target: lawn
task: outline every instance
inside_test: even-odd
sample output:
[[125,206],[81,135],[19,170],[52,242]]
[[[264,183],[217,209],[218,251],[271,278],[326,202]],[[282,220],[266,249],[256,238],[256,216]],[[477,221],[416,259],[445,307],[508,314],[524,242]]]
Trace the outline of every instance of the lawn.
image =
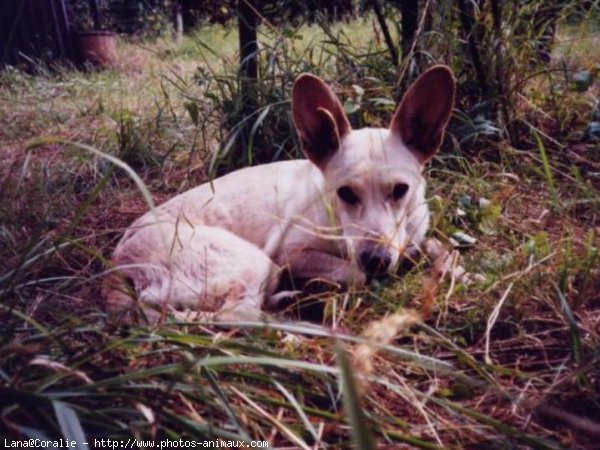
[[[104,312],[100,285],[113,249],[126,226],[147,210],[149,197],[156,204],[247,161],[236,138],[239,110],[235,30],[205,25],[176,45],[167,39],[144,43],[121,42],[118,65],[112,70],[84,72],[64,67],[31,75],[11,68],[0,72],[0,402],[0,435],[11,439],[77,437],[95,438],[267,440],[276,448],[370,448],[373,438],[380,448],[597,448],[600,429],[600,147],[586,129],[597,113],[598,88],[591,77],[600,58],[600,36],[592,26],[560,24],[551,64],[521,82],[511,98],[523,138],[516,146],[494,123],[464,112],[466,88],[459,89],[457,108],[442,150],[427,168],[428,197],[433,213],[432,235],[458,250],[466,269],[483,277],[468,286],[448,277],[437,281],[425,263],[359,291],[322,293],[308,301],[324,304],[322,314],[310,323],[298,320],[295,307],[271,323],[222,326],[168,321],[156,326],[120,325]],[[318,71],[338,92],[355,125],[376,125],[387,122],[402,88],[389,81],[396,72],[385,62],[386,50],[372,17],[323,29],[314,26],[285,30],[266,28],[261,38],[264,68],[262,96],[267,99],[256,131],[262,157],[297,157],[297,142],[290,127],[289,100],[291,80],[302,71]],[[128,164],[126,170],[111,163],[113,156]],[[436,41],[442,56],[453,50]],[[142,188],[134,181],[133,172],[144,182]]]

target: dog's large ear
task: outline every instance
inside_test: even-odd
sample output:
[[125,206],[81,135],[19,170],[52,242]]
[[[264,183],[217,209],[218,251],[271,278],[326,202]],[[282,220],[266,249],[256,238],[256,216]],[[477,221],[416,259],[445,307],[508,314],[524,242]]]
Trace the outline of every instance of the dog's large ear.
[[294,121],[305,156],[315,164],[322,168],[333,154],[339,149],[342,138],[351,131],[351,126],[339,100],[329,87],[319,78],[310,74],[301,74],[294,83],[292,93],[292,108]]
[[419,159],[423,163],[432,158],[442,143],[444,131],[449,120],[454,105],[455,87],[455,79],[450,69],[446,66],[438,65],[427,70],[413,83],[405,94],[393,117],[390,127],[393,133],[398,133],[404,143]]

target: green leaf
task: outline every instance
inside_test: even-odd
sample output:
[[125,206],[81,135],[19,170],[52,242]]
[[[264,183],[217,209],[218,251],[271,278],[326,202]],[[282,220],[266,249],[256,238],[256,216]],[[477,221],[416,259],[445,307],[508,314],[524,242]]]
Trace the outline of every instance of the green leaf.
[[373,103],[374,106],[388,106],[395,107],[396,103],[396,102],[390,99],[381,97],[377,97],[369,99],[369,102]]
[[581,71],[574,74],[573,79],[573,86],[575,91],[580,92],[584,92],[588,90],[591,85],[593,81],[593,74],[589,71]]
[[600,139],[600,122],[598,121],[591,121],[593,122],[589,122],[584,133],[585,137],[597,140]]
[[582,346],[579,328],[577,321],[565,296],[558,286],[553,282],[552,284],[559,299],[561,306],[561,308],[566,318],[569,325],[569,338],[571,346],[571,351],[574,361],[579,364],[582,359]]
[[365,91],[364,90],[361,86],[354,84],[352,86],[353,89],[359,97],[365,96],[364,95]]
[[351,114],[359,110],[361,108],[358,104],[351,100],[346,100],[344,103],[344,110],[346,114]]
[[195,126],[198,126],[199,120],[199,110],[197,105],[195,102],[187,101],[185,103],[184,101],[184,106],[190,117]]
[[536,140],[540,154],[540,158],[542,162],[543,169],[546,180],[547,185],[549,190],[552,194],[555,204],[559,203],[557,193],[555,186],[554,179],[552,172],[552,167],[544,144],[538,133],[534,131],[534,136]]
[[466,247],[472,246],[477,242],[476,238],[464,232],[460,231],[455,231],[457,232],[452,233],[451,237],[457,244],[457,246]]

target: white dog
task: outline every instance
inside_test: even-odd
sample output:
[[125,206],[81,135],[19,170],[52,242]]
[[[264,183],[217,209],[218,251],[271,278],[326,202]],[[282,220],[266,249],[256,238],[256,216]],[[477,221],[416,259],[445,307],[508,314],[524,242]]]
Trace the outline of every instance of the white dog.
[[404,255],[423,248],[429,224],[429,211],[425,199],[425,181],[422,175],[423,166],[438,150],[453,107],[456,83],[451,72],[446,66],[435,66],[427,71],[409,88],[394,115],[389,128],[352,129],[339,100],[322,80],[310,74],[299,75],[293,86],[292,111],[302,149],[307,159],[279,162],[241,169],[202,185],[177,196],[135,221],[125,233],[114,253],[113,260],[117,270],[107,281],[107,301],[110,308],[130,313],[136,310],[157,317],[155,312],[178,311],[200,311],[217,320],[252,320],[259,317],[261,310],[268,309],[283,267],[298,279],[320,278],[347,286],[364,285],[367,276],[392,271]]

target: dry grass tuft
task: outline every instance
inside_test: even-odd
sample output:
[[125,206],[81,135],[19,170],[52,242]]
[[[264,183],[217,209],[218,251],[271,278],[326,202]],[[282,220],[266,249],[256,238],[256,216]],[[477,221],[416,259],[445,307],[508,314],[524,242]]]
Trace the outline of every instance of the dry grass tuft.
[[358,380],[360,380],[360,390],[363,394],[369,386],[368,378],[374,373],[374,364],[373,360],[378,350],[377,346],[385,346],[390,345],[399,334],[422,321],[422,316],[416,311],[412,310],[408,310],[403,312],[391,314],[381,319],[368,324],[362,336],[367,342],[359,345],[355,348],[352,354],[352,367],[356,371]]

